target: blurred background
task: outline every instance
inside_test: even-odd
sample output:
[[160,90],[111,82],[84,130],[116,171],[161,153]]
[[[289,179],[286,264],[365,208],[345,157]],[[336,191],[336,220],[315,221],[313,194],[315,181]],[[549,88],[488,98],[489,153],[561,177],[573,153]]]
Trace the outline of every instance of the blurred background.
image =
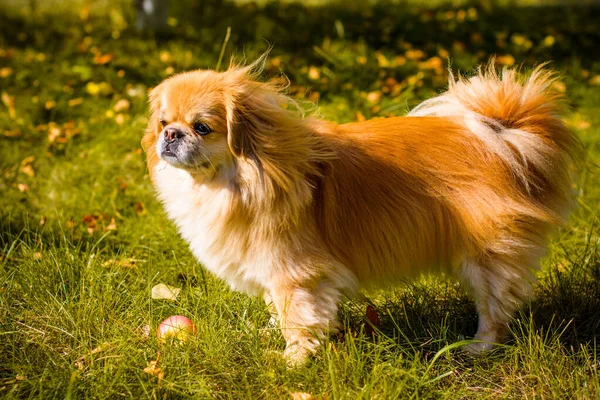
[[[600,394],[595,341],[600,331],[600,258],[597,250],[600,183],[596,169],[600,154],[600,1],[487,0],[481,1],[405,0],[357,1],[75,0],[0,0],[0,395],[103,398],[118,393],[135,397],[166,393],[184,395],[222,391],[233,398],[264,398],[264,387],[279,395],[299,386],[337,398],[365,395],[364,385],[387,399],[407,388],[421,394],[433,387],[451,397],[471,398],[473,386],[501,396],[593,397]],[[444,345],[476,332],[474,306],[455,284],[423,282],[373,300],[386,312],[381,329],[392,348],[369,337],[359,345],[342,341],[340,352],[327,350],[326,361],[303,374],[292,375],[257,349],[283,347],[280,337],[257,337],[255,328],[264,326],[270,316],[262,303],[228,291],[224,283],[205,275],[165,217],[150,184],[140,143],[147,120],[147,90],[172,74],[196,68],[226,68],[232,56],[240,63],[253,61],[272,46],[263,79],[289,80],[288,93],[328,120],[343,122],[402,115],[426,98],[445,90],[449,69],[467,74],[494,56],[497,66],[519,67],[524,71],[545,62],[559,74],[554,88],[564,94],[570,110],[564,119],[583,139],[587,160],[576,187],[579,209],[553,243],[536,289],[537,300],[526,309],[514,349],[490,376],[486,364],[447,360],[432,369],[427,362]],[[172,356],[170,389],[149,382],[142,371],[157,349],[136,335],[140,326],[153,326],[165,316],[177,313],[189,315],[197,322],[204,338],[192,344],[193,351]],[[151,304],[148,288],[160,281],[185,288],[176,304]],[[341,311],[351,326],[361,326],[363,305]],[[101,357],[103,361],[81,367],[81,357]],[[426,383],[449,370],[461,371],[460,380],[451,375]],[[335,388],[336,379],[344,379],[345,389]],[[211,371],[207,379],[197,371]],[[541,376],[533,384],[527,376]]]

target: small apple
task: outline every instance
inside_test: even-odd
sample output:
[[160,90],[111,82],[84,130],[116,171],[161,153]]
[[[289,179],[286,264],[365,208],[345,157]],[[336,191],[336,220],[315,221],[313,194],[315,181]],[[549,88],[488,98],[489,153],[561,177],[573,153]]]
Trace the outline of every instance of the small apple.
[[172,316],[164,320],[159,326],[157,330],[157,337],[160,343],[164,343],[167,339],[172,338],[181,341],[185,341],[192,335],[196,334],[197,330],[196,326],[189,318],[179,315]]

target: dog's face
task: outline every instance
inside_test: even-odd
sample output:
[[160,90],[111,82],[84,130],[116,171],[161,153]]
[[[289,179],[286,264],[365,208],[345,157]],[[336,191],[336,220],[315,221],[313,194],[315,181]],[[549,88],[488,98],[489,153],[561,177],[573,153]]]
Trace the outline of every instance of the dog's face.
[[233,155],[229,148],[228,141],[227,106],[229,91],[233,82],[227,82],[235,77],[210,71],[196,71],[171,77],[150,92],[151,113],[150,123],[144,141],[147,148],[152,147],[157,157],[175,167],[198,173],[218,170],[233,165]]
[[168,78],[150,92],[150,106],[151,116],[142,144],[147,153],[148,168],[154,179],[155,166],[161,161],[186,171],[198,178],[214,179],[218,176],[236,176],[228,173],[244,169],[244,181],[258,183],[250,174],[261,179],[266,174],[280,187],[289,190],[297,180],[311,169],[310,161],[320,157],[330,157],[330,150],[315,147],[314,136],[304,134],[306,127],[295,102],[283,94],[277,84],[260,82],[252,78],[256,75],[255,64],[245,67],[232,67],[223,73],[206,70],[191,71]]

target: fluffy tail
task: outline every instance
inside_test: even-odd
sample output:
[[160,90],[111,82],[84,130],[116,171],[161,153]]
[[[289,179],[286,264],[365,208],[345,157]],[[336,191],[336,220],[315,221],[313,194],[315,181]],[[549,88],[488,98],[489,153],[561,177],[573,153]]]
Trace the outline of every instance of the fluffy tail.
[[515,70],[504,69],[501,74],[497,73],[492,62],[486,69],[479,69],[477,75],[467,79],[460,77],[456,80],[451,76],[448,91],[440,96],[427,100],[410,112],[409,116],[440,116],[461,118],[466,128],[477,137],[494,153],[504,161],[523,190],[523,194],[546,208],[559,218],[565,218],[572,204],[572,165],[579,160],[581,144],[573,133],[565,126],[560,117],[564,108],[561,95],[551,87],[555,80],[552,73],[539,66],[527,77],[519,76]]

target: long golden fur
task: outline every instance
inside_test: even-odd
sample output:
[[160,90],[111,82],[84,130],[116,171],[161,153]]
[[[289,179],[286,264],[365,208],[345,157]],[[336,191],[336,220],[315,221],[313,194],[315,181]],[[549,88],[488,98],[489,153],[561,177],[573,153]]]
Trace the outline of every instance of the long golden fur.
[[[552,227],[565,219],[572,204],[571,164],[577,157],[579,142],[560,120],[561,98],[551,89],[552,75],[540,67],[527,77],[519,77],[515,71],[505,69],[499,76],[492,66],[469,79],[451,79],[449,91],[420,105],[407,116],[340,125],[304,115],[275,85],[255,81],[253,67],[231,67],[226,72],[194,71],[172,76],[150,93],[151,120],[142,142],[148,156],[148,167],[162,203],[201,263],[236,289],[263,297],[276,310],[287,345],[285,355],[292,362],[300,362],[318,349],[320,340],[337,327],[336,312],[342,296],[352,294],[361,287],[386,284],[433,269],[453,272],[468,286],[476,301],[480,320],[476,337],[483,342],[470,345],[470,351],[483,352],[502,340],[513,312],[530,294],[532,279]],[[197,134],[209,127],[210,133]]]

